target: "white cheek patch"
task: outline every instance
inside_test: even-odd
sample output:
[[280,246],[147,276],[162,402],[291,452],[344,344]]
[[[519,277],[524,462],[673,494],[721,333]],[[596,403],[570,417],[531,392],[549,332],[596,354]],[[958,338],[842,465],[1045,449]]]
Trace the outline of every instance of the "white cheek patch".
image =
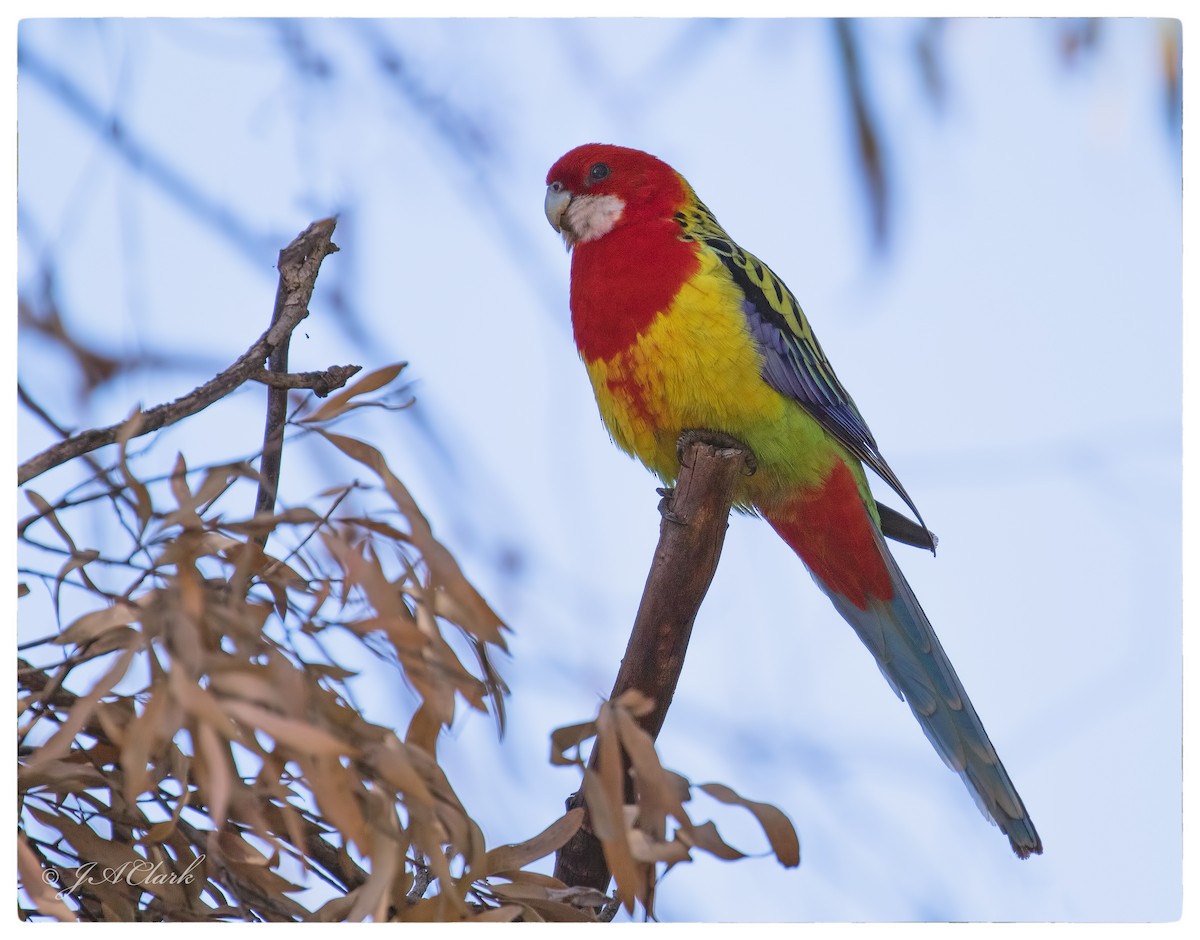
[[565,213],[564,230],[570,232],[575,242],[586,242],[600,238],[609,233],[620,219],[625,205],[622,199],[613,195],[582,195],[572,199]]

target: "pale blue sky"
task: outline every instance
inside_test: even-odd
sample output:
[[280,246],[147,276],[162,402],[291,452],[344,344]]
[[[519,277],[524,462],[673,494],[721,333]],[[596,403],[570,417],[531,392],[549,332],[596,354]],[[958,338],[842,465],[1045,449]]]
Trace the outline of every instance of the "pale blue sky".
[[[564,150],[592,139],[639,147],[661,156],[687,177],[734,238],[771,265],[801,301],[834,366],[941,543],[937,558],[901,547],[897,555],[972,697],[1045,842],[1045,856],[1021,863],[978,811],[795,557],[756,519],[733,519],[719,573],[697,622],[682,682],[659,746],[664,763],[698,782],[716,780],[785,809],[800,830],[803,866],[785,872],[767,857],[726,864],[703,858],[668,875],[657,900],[662,920],[1163,920],[1180,913],[1180,636],[1181,162],[1161,101],[1158,21],[1105,21],[1097,46],[1068,69],[1059,54],[1061,24],[1052,20],[951,20],[941,34],[947,93],[941,110],[925,98],[913,60],[914,21],[862,22],[863,59],[893,173],[892,243],[882,257],[872,250],[828,21],[432,21],[306,23],[298,33],[330,68],[330,80],[297,81],[278,24],[247,21],[29,21],[21,27],[19,277],[28,286],[43,248],[54,253],[61,307],[74,331],[106,351],[185,349],[192,369],[123,376],[83,403],[71,387],[49,382],[61,360],[36,339],[20,346],[20,378],[66,424],[95,425],[188,391],[246,348],[269,318],[277,249],[315,217],[343,213],[310,317],[291,345],[293,369],[409,360],[419,411],[365,415],[345,430],[380,445],[472,577],[513,628],[511,730],[499,745],[486,718],[467,716],[443,748],[451,780],[493,845],[530,836],[557,815],[576,778],[545,763],[551,728],[588,717],[611,687],[657,534],[655,481],[608,443],[570,337],[567,256],[541,213],[545,171]],[[76,88],[236,223],[205,224],[116,156],[47,90],[60,78]],[[250,389],[157,446],[144,465],[239,456],[258,448],[263,394]],[[284,459],[284,500],[300,502],[352,468],[300,456]],[[357,687],[379,721],[408,705],[378,672]],[[763,839],[737,814],[703,803],[735,845],[762,852]],[[405,57],[400,81],[385,86],[371,58],[382,41]],[[337,286],[362,318],[360,339],[340,325],[327,293]],[[22,459],[52,441],[37,421],[18,415]]]

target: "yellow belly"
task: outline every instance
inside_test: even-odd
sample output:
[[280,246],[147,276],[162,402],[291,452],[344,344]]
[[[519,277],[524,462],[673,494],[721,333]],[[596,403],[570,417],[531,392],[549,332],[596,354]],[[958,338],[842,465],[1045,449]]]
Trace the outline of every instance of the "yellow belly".
[[803,408],[768,385],[761,375],[762,358],[740,307],[742,296],[731,280],[716,267],[708,266],[680,290],[668,310],[656,317],[632,345],[610,358],[586,363],[603,420],[615,443],[640,460],[670,486],[678,475],[676,443],[682,430],[690,428],[718,430],[742,440],[754,451],[759,472],[743,480],[736,500],[743,505],[764,505],[798,485],[816,484],[825,478],[839,449]]

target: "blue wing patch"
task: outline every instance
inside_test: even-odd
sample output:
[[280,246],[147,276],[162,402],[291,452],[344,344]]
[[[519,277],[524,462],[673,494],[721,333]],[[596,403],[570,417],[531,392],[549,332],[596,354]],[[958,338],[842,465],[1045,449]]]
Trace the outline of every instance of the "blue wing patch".
[[679,212],[675,217],[685,239],[698,241],[714,252],[744,295],[743,308],[749,327],[763,354],[762,374],[767,383],[805,408],[824,429],[858,459],[867,465],[900,496],[916,516],[919,524],[906,531],[902,516],[889,509],[890,527],[906,534],[885,533],[900,540],[933,550],[937,543],[908,494],[884,458],[863,417],[836,376],[795,297],[767,266],[732,241],[704,205],[697,200],[696,209],[689,213]]

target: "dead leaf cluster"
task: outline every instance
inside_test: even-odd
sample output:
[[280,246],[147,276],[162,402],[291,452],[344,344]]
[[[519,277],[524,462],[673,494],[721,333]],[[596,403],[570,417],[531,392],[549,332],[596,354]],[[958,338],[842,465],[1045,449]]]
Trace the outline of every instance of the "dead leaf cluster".
[[[20,849],[22,881],[40,914],[64,918],[128,920],[461,918],[479,915],[486,905],[466,896],[486,868],[484,839],[436,761],[437,734],[452,722],[459,702],[501,716],[504,687],[492,660],[505,646],[502,622],[468,580],[377,449],[323,426],[396,377],[399,365],[368,376],[311,414],[304,425],[379,477],[378,487],[352,482],[327,492],[328,510],[297,507],[266,516],[235,517],[220,511],[231,490],[257,476],[246,463],[189,470],[181,453],[168,479],[156,483],[138,479],[124,450],[136,426],[123,433],[108,498],[136,546],[114,567],[126,573],[124,584],[111,589],[113,559],[72,536],[72,514],[84,501],[52,500],[26,489],[34,513],[19,522],[19,537],[44,551],[55,548],[64,562],[41,576],[57,610],[66,586],[89,596],[92,607],[25,651],[18,662]],[[404,735],[364,719],[349,690],[354,673],[313,651],[335,649],[334,634],[393,665],[416,702]],[[350,492],[378,494],[392,504],[379,514],[337,510]],[[314,909],[294,898],[321,882],[329,899]],[[260,546],[263,535],[290,550],[273,554]],[[61,896],[49,885],[76,886]]]
[[[662,874],[681,862],[691,861],[691,851],[698,848],[728,862],[746,857],[722,838],[714,822],[694,823],[684,804],[690,802],[692,785],[686,777],[662,767],[652,738],[637,720],[650,713],[654,703],[637,690],[630,690],[603,704],[594,720],[558,728],[552,735],[551,763],[577,765],[584,775],[581,793],[587,807],[591,829],[599,840],[616,884],[615,899],[632,913],[636,901],[652,916],[655,888]],[[741,806],[750,811],[763,829],[775,858],[787,868],[800,864],[799,836],[787,816],[775,806],[743,798],[724,784],[696,784],[696,788],[723,803]],[[580,755],[580,744],[595,738],[590,766]]]

